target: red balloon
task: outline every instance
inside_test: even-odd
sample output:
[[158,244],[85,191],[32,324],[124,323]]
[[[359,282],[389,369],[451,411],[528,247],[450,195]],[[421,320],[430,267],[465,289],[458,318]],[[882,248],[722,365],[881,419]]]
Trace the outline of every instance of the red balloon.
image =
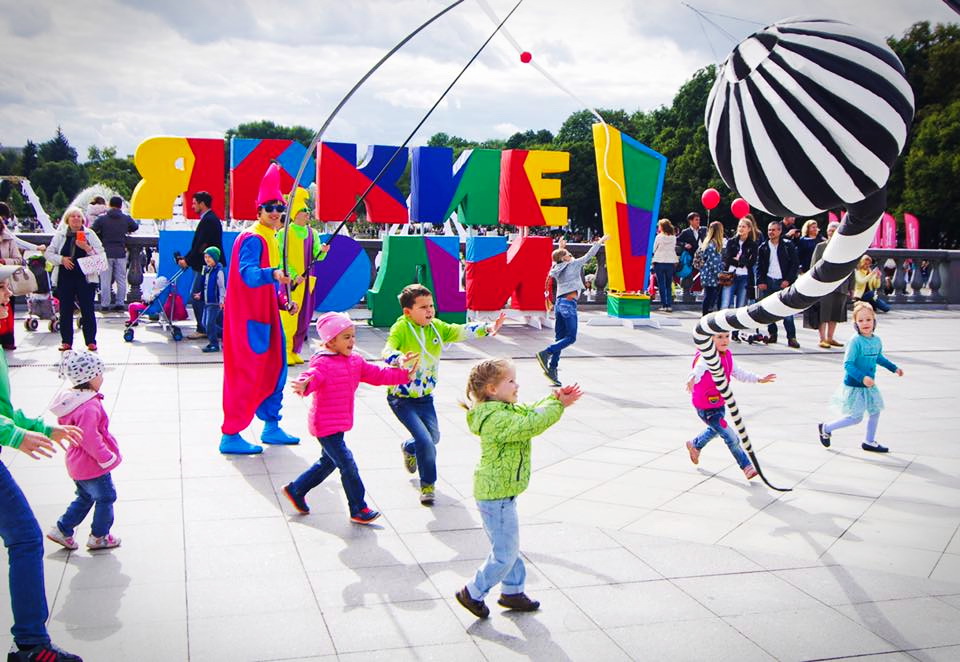
[[750,213],[750,206],[748,202],[742,198],[736,198],[731,205],[731,212],[736,219],[741,219],[749,213]]
[[526,51],[525,51],[520,54],[520,59],[522,63],[529,63],[532,59],[532,54]]
[[702,194],[701,201],[705,209],[711,210],[719,204],[721,198],[719,193],[716,189],[708,188]]

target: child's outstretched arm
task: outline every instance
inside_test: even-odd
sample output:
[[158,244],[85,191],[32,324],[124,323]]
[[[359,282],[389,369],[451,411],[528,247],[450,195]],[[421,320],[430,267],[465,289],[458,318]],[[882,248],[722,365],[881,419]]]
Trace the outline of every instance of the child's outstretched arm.
[[559,420],[563,413],[565,406],[556,394],[552,394],[533,405],[518,405],[494,413],[485,422],[483,426],[485,432],[490,431],[494,440],[503,443],[515,443],[525,441],[542,433]]
[[413,377],[416,369],[416,363],[411,363],[406,367],[392,367],[374,364],[365,360],[361,363],[360,381],[369,384],[376,386],[389,385],[401,385],[409,383]]

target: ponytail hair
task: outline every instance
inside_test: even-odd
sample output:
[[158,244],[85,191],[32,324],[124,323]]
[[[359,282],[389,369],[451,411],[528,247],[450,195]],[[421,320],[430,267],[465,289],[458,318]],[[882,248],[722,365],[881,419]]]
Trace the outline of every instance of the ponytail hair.
[[507,373],[512,366],[512,362],[508,359],[488,359],[475,364],[469,373],[466,390],[466,399],[459,404],[465,409],[469,410],[481,402],[489,400],[486,390],[487,385],[496,385]]

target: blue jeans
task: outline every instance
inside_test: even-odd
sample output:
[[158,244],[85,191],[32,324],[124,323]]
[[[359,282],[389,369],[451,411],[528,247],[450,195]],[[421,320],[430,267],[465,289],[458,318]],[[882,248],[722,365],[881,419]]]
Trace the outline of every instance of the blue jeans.
[[720,296],[720,287],[715,285],[713,286],[703,286],[702,316],[716,309]]
[[107,473],[95,479],[75,481],[77,498],[69,505],[66,511],[57,522],[57,526],[64,535],[73,536],[76,528],[86,517],[91,508],[95,508],[90,532],[96,537],[102,537],[109,533],[114,521],[114,510],[113,506],[117,497],[111,474]]
[[222,311],[219,302],[215,304],[208,304],[204,305],[203,320],[203,325],[206,330],[207,336],[210,344],[214,346],[219,346],[222,330],[221,324],[222,318]]
[[[107,308],[111,306],[126,306],[127,284],[127,257],[121,258],[107,258],[108,269],[99,274],[100,288],[100,302],[101,308]],[[114,283],[116,283],[117,291],[114,298],[112,288]]]
[[672,263],[666,263],[658,262],[653,264],[654,271],[655,273],[662,306],[671,307],[673,302],[672,295],[672,291],[673,279],[676,265]]
[[345,444],[343,431],[334,434],[318,438],[323,450],[320,459],[293,481],[291,489],[297,495],[304,496],[312,489],[321,483],[337,468],[340,472],[341,483],[347,499],[351,516],[355,516],[366,507],[364,487],[351,451]]
[[725,407],[706,409],[696,409],[697,415],[709,426],[692,441],[694,448],[701,449],[712,439],[718,435],[723,439],[741,470],[752,464],[741,446],[737,435],[724,419]]
[[720,309],[740,308],[746,304],[746,293],[748,282],[748,275],[735,275],[733,284],[723,288],[721,295],[721,302]]
[[[863,415],[856,416],[847,416],[832,422],[822,424],[825,433],[831,433],[837,429],[855,425],[861,422]],[[880,413],[868,415],[868,420],[865,435],[865,441],[871,444],[875,443]]]
[[45,625],[48,615],[44,584],[43,561],[43,536],[40,528],[23,493],[4,464],[0,461],[0,534],[8,551],[9,571],[9,587],[13,620],[11,631],[16,644],[26,646],[44,644],[50,641]]
[[557,368],[562,350],[575,343],[577,337],[578,323],[577,303],[576,299],[568,299],[560,296],[555,303],[555,342],[546,348],[547,352],[551,354],[549,368],[553,370]]
[[861,299],[871,304],[877,311],[888,312],[891,310],[891,306],[884,300],[878,297],[875,290],[865,290],[861,298]]
[[[794,320],[791,314],[783,318],[783,324],[788,339],[796,338],[796,329]],[[779,280],[770,278],[766,278],[764,283],[768,286],[763,296],[768,296],[781,290],[780,285],[783,279]],[[768,332],[771,337],[777,337],[777,323],[768,324]]]
[[482,600],[493,587],[500,583],[502,594],[509,595],[523,593],[525,584],[525,567],[519,551],[519,524],[515,496],[497,500],[478,500],[477,505],[482,519],[484,530],[492,545],[491,551],[484,563],[477,571],[473,581],[467,583],[466,587],[471,597],[476,600]]
[[416,455],[421,486],[434,485],[437,479],[436,458],[436,446],[441,439],[432,394],[417,398],[388,395],[387,400],[392,411],[413,437],[404,443],[404,451]]

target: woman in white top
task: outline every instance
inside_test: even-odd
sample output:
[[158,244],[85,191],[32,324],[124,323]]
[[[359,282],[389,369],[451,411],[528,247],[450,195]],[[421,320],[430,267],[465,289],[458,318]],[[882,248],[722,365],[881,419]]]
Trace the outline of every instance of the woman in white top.
[[661,303],[660,312],[672,312],[672,289],[674,274],[677,262],[675,229],[669,219],[663,218],[658,223],[658,233],[654,239],[652,262],[653,270],[656,276],[657,288],[660,293]]

